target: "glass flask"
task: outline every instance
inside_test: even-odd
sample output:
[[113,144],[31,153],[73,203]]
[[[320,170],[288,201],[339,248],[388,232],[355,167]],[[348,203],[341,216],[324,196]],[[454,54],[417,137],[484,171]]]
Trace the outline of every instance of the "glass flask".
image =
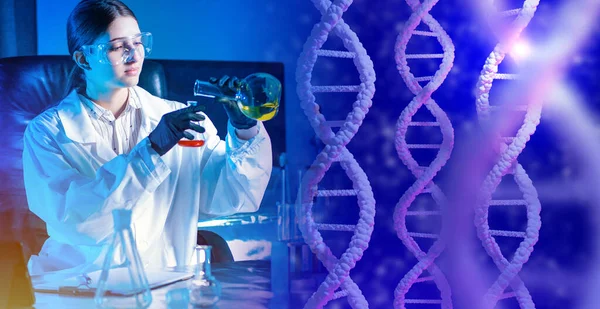
[[220,300],[221,294],[221,286],[217,279],[211,274],[211,264],[210,260],[211,254],[211,246],[203,245],[198,245],[196,248],[196,255],[197,263],[194,276],[188,283],[189,296],[190,304],[196,307],[210,307],[216,304]]
[[[189,140],[186,138],[184,138],[179,141],[178,140],[178,145],[185,147],[202,147],[205,143],[204,133],[201,133],[202,138],[201,139]],[[188,106],[195,106],[199,103],[196,101],[187,101]]]
[[152,298],[146,274],[140,257],[138,252],[131,228],[131,210],[121,209],[116,209],[112,211],[114,224],[114,232],[112,242],[106,255],[96,289],[95,296],[95,302],[99,308],[146,308],[151,304]]
[[222,97],[237,102],[239,108],[243,114],[252,119],[263,121],[271,120],[277,114],[281,97],[282,87],[280,81],[275,77],[266,73],[254,73],[241,80],[235,94],[230,96],[222,93],[218,86],[205,81],[196,80],[194,88],[194,95],[211,98]]

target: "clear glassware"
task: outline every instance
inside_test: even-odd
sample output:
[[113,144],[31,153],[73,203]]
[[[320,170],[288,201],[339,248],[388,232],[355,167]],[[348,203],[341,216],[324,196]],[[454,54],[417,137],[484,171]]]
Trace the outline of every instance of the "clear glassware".
[[219,282],[211,273],[211,264],[210,259],[212,246],[198,245],[196,248],[196,255],[197,263],[194,276],[188,283],[190,304],[196,307],[210,307],[216,304],[220,300],[221,294],[221,286]]
[[266,73],[254,73],[241,80],[238,90],[233,96],[229,96],[222,93],[218,87],[206,81],[196,80],[194,87],[194,95],[211,98],[222,97],[237,102],[238,106],[242,113],[248,117],[256,120],[265,121],[272,119],[277,114],[281,97],[282,87],[280,81],[275,77]]
[[131,228],[131,210],[121,209],[116,209],[112,211],[114,224],[114,232],[112,241],[104,261],[101,273],[96,289],[94,300],[98,307],[103,308],[146,308],[151,304],[152,298],[146,274],[140,257],[138,252]]
[[[202,138],[201,139],[189,140],[185,138],[184,138],[177,142],[179,146],[188,147],[202,147],[205,143],[205,133],[201,133]],[[195,106],[199,103],[196,101],[187,101],[188,106]],[[196,122],[199,123],[201,122]]]

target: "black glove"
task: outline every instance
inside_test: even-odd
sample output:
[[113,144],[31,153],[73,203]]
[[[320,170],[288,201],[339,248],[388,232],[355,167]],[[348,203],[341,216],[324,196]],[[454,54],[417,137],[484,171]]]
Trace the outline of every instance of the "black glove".
[[149,135],[149,139],[154,150],[161,156],[168,152],[180,140],[184,137],[193,141],[194,136],[185,130],[190,129],[199,133],[203,133],[206,131],[203,127],[191,122],[192,121],[200,121],[205,119],[205,116],[196,113],[205,109],[204,106],[198,105],[177,110],[163,115],[158,125]]
[[[254,127],[257,123],[257,121],[246,116],[239,109],[237,102],[229,100],[225,98],[215,98],[216,101],[223,103],[223,105],[231,123],[236,129],[248,129]],[[240,88],[241,84],[237,77],[230,77],[225,75],[219,79],[212,77],[209,80],[210,83],[219,87],[222,93],[228,96],[234,96]]]

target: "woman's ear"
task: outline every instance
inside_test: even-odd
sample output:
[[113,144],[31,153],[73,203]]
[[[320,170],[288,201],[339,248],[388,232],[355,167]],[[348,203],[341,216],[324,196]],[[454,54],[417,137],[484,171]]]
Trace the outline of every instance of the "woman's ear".
[[81,69],[86,70],[90,70],[91,68],[86,58],[84,53],[81,51],[75,51],[73,55],[73,59],[75,62]]

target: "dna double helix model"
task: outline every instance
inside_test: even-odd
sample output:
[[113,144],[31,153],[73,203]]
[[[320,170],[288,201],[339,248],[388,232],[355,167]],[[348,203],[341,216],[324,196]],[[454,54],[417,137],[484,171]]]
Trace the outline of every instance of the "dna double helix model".
[[[499,277],[487,291],[484,299],[486,308],[493,308],[501,299],[515,298],[521,308],[536,308],[528,290],[518,275],[523,266],[527,261],[538,239],[541,222],[540,214],[541,208],[536,189],[523,167],[517,160],[540,121],[541,104],[520,105],[514,104],[502,104],[505,106],[490,106],[489,96],[493,81],[497,79],[514,80],[519,78],[518,74],[498,73],[499,66],[535,13],[540,0],[526,0],[521,8],[498,12],[493,8],[491,17],[497,21],[517,16],[508,25],[506,33],[499,37],[499,42],[486,60],[477,84],[476,94],[477,98],[476,107],[480,123],[485,127],[493,117],[493,113],[502,112],[506,115],[525,112],[525,117],[515,136],[502,136],[500,132],[493,136],[498,147],[498,152],[496,162],[484,181],[476,203],[475,222],[477,233],[487,253],[493,260],[500,273]],[[525,206],[527,213],[527,224],[526,231],[491,230],[488,219],[490,207],[518,207]],[[523,199],[492,199],[492,195],[506,174],[511,174],[523,196]],[[513,256],[510,260],[503,256],[495,237],[504,237],[523,238]],[[509,285],[512,291],[506,292]],[[495,4],[489,2],[490,8]]]
[[[430,193],[437,206],[442,209],[446,203],[445,195],[432,180],[448,160],[452,151],[454,142],[454,134],[452,126],[446,114],[431,97],[432,93],[443,83],[453,65],[454,57],[454,44],[441,26],[429,13],[438,0],[426,0],[422,3],[418,0],[406,0],[413,12],[398,37],[395,48],[395,57],[398,69],[407,86],[415,96],[398,118],[395,144],[398,155],[416,178],[415,182],[402,196],[395,208],[394,215],[394,225],[398,236],[411,253],[417,258],[418,262],[403,278],[396,287],[394,294],[394,308],[406,308],[406,304],[422,305],[440,304],[442,308],[452,308],[451,293],[447,280],[434,261],[443,252],[444,244],[436,233],[409,232],[407,228],[407,217],[416,216],[441,216],[442,211],[419,210],[411,211],[407,210],[420,194]],[[440,127],[443,139],[441,144],[408,144],[406,140],[408,127],[427,127]],[[408,42],[415,35],[436,38],[443,48],[443,54],[406,54]],[[415,77],[410,71],[407,59],[421,59],[442,59],[438,70],[431,76]],[[440,291],[441,299],[407,299],[406,294],[413,285],[432,281]],[[410,153],[410,149],[424,149],[439,150],[436,156],[429,166],[420,166]],[[413,117],[423,106],[436,118],[435,122],[412,121]],[[427,252],[422,251],[414,238],[425,238],[436,239]],[[422,21],[430,31],[415,30]],[[421,86],[418,82],[426,82],[426,86]],[[429,274],[422,276],[426,270]]]
[[[305,241],[330,273],[305,304],[305,308],[321,308],[331,300],[345,297],[352,308],[368,308],[368,304],[360,289],[348,274],[361,258],[369,243],[374,226],[375,208],[375,201],[368,178],[346,146],[357,132],[372,103],[375,87],[375,74],[373,64],[356,35],[344,21],[342,15],[352,3],[352,0],[312,0],[322,16],[320,22],[314,26],[299,58],[296,74],[297,92],[304,112],[317,135],[326,145],[304,175],[296,203],[296,212],[299,228]],[[359,210],[359,218],[356,225],[315,223],[312,214],[313,198],[318,197],[338,197],[340,196],[357,196]],[[359,85],[315,86],[311,84],[312,72],[318,57],[348,58],[352,60],[358,71],[361,81]],[[327,121],[321,112],[314,95],[321,92],[354,92],[358,93],[351,111],[344,120]],[[333,162],[339,162],[347,175],[352,180],[353,188],[345,190],[319,190],[318,185]],[[349,246],[338,260],[324,242],[321,234],[322,230],[345,232],[353,233]],[[342,39],[346,51],[320,49],[331,33]],[[340,128],[335,134],[331,128]]]

